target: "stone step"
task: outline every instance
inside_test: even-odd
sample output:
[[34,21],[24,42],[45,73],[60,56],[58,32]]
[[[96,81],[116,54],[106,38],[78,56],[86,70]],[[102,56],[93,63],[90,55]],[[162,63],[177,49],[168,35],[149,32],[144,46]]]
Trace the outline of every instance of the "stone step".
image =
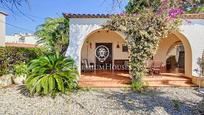
[[152,87],[159,86],[175,86],[180,87],[178,86],[183,87],[192,87],[197,86],[193,84],[191,80],[191,79],[184,77],[164,77],[162,78],[149,78],[143,79],[144,83],[148,86],[154,86]]
[[[79,81],[79,86],[82,87],[93,87],[108,88],[116,88],[129,87],[131,86],[131,82],[126,83],[124,82],[115,82],[99,81],[95,82],[87,81],[81,81],[80,83]],[[162,86],[167,87],[197,87],[197,85],[193,84],[189,82],[190,83],[173,82],[167,83],[161,82],[163,83],[159,82],[149,82],[144,84],[150,87],[164,87]]]
[[190,80],[192,79],[182,76],[178,77],[168,76],[158,76],[156,77],[144,77],[143,80],[148,81],[152,81],[165,80],[177,81],[181,81]]
[[166,84],[179,84],[192,83],[192,81],[190,80],[156,80],[152,81],[148,80],[143,80],[144,82],[149,83],[158,83],[163,84],[161,83]]
[[[128,75],[124,74],[115,74],[109,73],[111,74],[101,73],[99,74],[94,74],[86,75],[82,75],[79,80],[79,86],[82,87],[96,87],[103,88],[115,88],[130,87],[131,85],[131,79]],[[162,86],[169,87],[192,87],[197,86],[192,83],[191,79],[186,77],[182,75],[174,76],[170,74],[161,74],[163,75],[151,76],[147,76],[143,78],[143,82],[148,86],[153,87],[164,87]]]
[[89,85],[94,84],[99,84],[104,85],[104,86],[113,84],[114,85],[125,85],[123,84],[128,85],[132,84],[131,83],[131,81],[79,81],[79,84],[85,84]]
[[148,83],[148,85],[146,86],[153,87],[197,87],[197,85],[190,83],[179,83],[181,84],[175,83],[170,84],[160,83]]
[[[79,87],[86,87],[101,88],[120,88],[131,87],[131,85],[129,84],[113,83],[96,82],[95,83],[91,82],[80,82],[79,85]],[[150,83],[149,82],[148,87],[197,87],[197,85],[189,83],[183,84],[160,84]]]
[[112,82],[91,82],[85,81],[87,82],[79,82],[79,87],[88,88],[124,88],[132,86],[129,84],[120,83]]
[[125,79],[127,78],[122,79],[118,79],[104,78],[99,79],[97,78],[80,78],[79,81],[94,81],[92,82],[99,81],[108,81],[106,82],[111,81],[131,81],[131,79],[129,78]]

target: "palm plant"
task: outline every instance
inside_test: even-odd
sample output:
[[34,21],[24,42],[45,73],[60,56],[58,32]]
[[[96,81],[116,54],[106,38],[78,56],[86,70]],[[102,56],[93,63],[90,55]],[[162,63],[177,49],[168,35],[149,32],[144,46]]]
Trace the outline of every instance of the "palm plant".
[[50,52],[58,55],[61,54],[65,55],[65,52],[67,49],[69,41],[68,36],[69,38],[69,20],[68,20],[64,18],[47,18],[43,24],[39,26],[38,27],[36,32],[35,33],[39,38],[38,43],[41,44],[42,44],[47,47],[47,48]]
[[[128,4],[125,8],[127,13],[139,13],[139,12],[144,10],[145,9],[151,9],[155,11],[158,10],[158,9],[161,4],[161,1],[163,0],[129,0]],[[204,1],[202,0],[171,0],[171,5],[175,6],[176,5],[183,9],[185,11],[189,13],[198,13],[202,12],[203,14],[204,10]]]
[[28,75],[25,83],[27,88],[30,92],[31,96],[32,95],[36,93],[44,95],[50,94],[53,96],[58,92],[66,93],[64,92],[66,91],[70,91],[77,87],[76,78],[78,74],[75,66],[74,65],[74,60],[63,56],[51,55],[47,55],[49,56],[43,56],[37,59],[31,61],[31,62],[28,66]]
[[153,10],[157,10],[158,8],[161,4],[161,0],[129,0],[128,4],[125,8],[127,13],[132,13],[130,14],[134,13],[138,13],[143,10],[146,9],[151,8]]

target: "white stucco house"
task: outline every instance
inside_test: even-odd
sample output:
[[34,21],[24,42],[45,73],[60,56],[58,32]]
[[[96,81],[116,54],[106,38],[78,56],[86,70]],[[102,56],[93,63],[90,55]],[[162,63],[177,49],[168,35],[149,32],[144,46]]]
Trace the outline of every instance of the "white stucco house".
[[9,15],[1,11],[0,12],[0,46],[4,46],[5,44],[4,45],[5,41],[6,29],[5,30],[6,26],[6,16]]
[[0,12],[0,46],[6,46],[21,47],[37,47],[38,44],[37,43],[38,40],[36,36],[30,33],[16,33],[13,35],[6,35],[6,16],[7,16],[9,15],[1,11]]
[[38,40],[36,36],[30,33],[17,33],[13,35],[6,35],[5,38],[5,46],[9,46],[22,47],[37,47],[38,43],[37,42]]
[[[66,55],[73,57],[78,67],[79,72],[81,73],[83,68],[82,63],[84,59],[90,64],[95,65],[105,63],[114,65],[120,63],[124,64],[129,58],[129,54],[126,50],[125,36],[120,33],[112,31],[102,29],[102,25],[109,19],[110,15],[98,14],[97,15],[93,14],[74,14],[64,13],[64,17],[70,20],[70,41],[68,49]],[[175,57],[177,64],[181,71],[185,76],[193,78],[193,77],[198,75],[194,70],[198,68],[197,61],[198,57],[202,57],[203,52],[204,48],[204,14],[186,14],[182,16],[183,20],[183,24],[180,27],[181,32],[172,32],[167,38],[160,40],[159,48],[156,54],[153,58],[153,60],[158,60],[162,61],[164,65],[168,66],[169,62],[167,60],[169,57],[169,52],[176,52],[177,51],[169,51],[173,48],[177,47],[175,48],[181,47],[179,51],[175,53]],[[99,52],[96,51],[99,49],[104,51],[99,53],[102,55],[97,56]],[[105,57],[108,51],[109,57]],[[170,63],[171,65],[171,59],[169,59]],[[98,57],[102,56],[102,58]],[[97,67],[94,68],[97,69]]]

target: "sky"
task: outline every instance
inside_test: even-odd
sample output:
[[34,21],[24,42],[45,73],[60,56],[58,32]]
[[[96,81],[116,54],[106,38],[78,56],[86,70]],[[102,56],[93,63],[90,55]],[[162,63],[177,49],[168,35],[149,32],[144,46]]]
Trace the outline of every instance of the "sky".
[[62,13],[69,13],[90,14],[107,14],[120,13],[125,10],[124,9],[125,5],[126,5],[128,0],[120,0],[123,1],[119,4],[113,5],[113,0],[29,0],[29,4],[24,4],[18,8],[23,12],[21,14],[19,11],[15,10],[15,12],[12,12],[6,8],[0,5],[0,11],[6,12],[8,15],[6,19],[6,33],[7,35],[11,35],[15,33],[34,33],[36,29],[37,26],[43,23],[46,17],[50,17],[54,18],[58,17],[62,17]]

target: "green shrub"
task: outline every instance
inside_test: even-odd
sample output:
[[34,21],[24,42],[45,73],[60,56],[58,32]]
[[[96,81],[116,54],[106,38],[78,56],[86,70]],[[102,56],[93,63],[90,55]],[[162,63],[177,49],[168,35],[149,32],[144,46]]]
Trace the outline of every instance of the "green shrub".
[[42,55],[43,55],[43,50],[42,52],[41,48],[29,48],[13,47],[0,47],[0,76],[4,75],[5,74],[12,73],[14,70],[14,65],[22,63],[27,63],[31,60],[36,58]]
[[68,47],[69,39],[69,20],[64,18],[60,18],[62,17],[58,18],[46,18],[44,23],[38,26],[36,31],[35,34],[39,38],[38,43],[43,44],[43,46],[45,46],[48,51],[48,52],[62,55],[65,55],[66,52]]
[[14,74],[16,77],[25,76],[26,76],[27,72],[28,72],[27,67],[28,66],[24,63],[19,63],[21,64],[14,65]]
[[[153,57],[157,51],[159,44],[161,39],[165,38],[173,31],[179,31],[178,27],[182,24],[182,20],[179,15],[180,15],[184,12],[180,9],[180,5],[178,5],[174,2],[170,0],[165,0],[160,2],[159,0],[154,0],[154,2],[151,1],[151,3],[147,1],[143,0],[131,0],[126,8],[127,12],[122,14],[123,15],[115,15],[110,18],[104,26],[103,24],[103,29],[110,29],[110,30],[119,32],[125,35],[127,44],[128,45],[130,61],[129,65],[130,75],[131,75],[133,80],[140,81],[141,81],[142,77],[144,77],[146,71],[145,62]],[[176,12],[177,13],[173,13],[171,12]]]
[[77,71],[76,67],[74,65],[74,60],[72,59],[61,56],[51,55],[47,55],[49,56],[43,56],[37,59],[31,61],[31,62],[28,66],[28,73],[27,78],[25,83],[27,88],[30,92],[31,95],[36,94],[45,95],[50,94],[54,97],[56,93],[59,92],[65,93],[65,91],[70,91],[76,88],[77,87],[76,78],[78,74]]
[[132,82],[132,87],[133,91],[141,91],[143,88],[143,83],[140,81],[136,81],[136,80]]
[[181,106],[181,104],[179,100],[172,100],[173,105],[175,110],[179,111]]

